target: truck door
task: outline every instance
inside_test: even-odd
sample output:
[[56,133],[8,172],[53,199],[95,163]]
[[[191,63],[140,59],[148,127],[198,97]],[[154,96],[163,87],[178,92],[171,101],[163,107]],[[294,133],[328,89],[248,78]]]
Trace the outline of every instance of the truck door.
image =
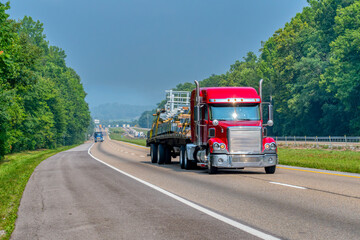
[[201,136],[202,136],[201,140],[203,144],[206,144],[208,139],[208,106],[205,104],[201,106],[201,111],[200,111],[201,116],[200,127]]

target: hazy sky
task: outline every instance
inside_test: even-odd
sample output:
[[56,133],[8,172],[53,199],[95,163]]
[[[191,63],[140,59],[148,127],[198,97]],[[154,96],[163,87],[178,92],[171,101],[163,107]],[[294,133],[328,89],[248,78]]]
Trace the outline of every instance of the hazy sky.
[[86,100],[92,107],[101,103],[115,102],[142,105],[154,105],[164,99],[166,89],[171,89],[180,83],[203,79],[213,74],[224,74],[236,60],[241,59],[249,51],[254,51],[257,55],[262,41],[266,41],[275,31],[280,28],[307,5],[306,0],[161,0],[105,0],[99,1],[83,0],[12,0],[9,13],[11,18],[18,19],[26,15],[44,23],[45,33],[51,45],[59,46],[67,52],[67,65],[75,69],[80,76],[88,96]]

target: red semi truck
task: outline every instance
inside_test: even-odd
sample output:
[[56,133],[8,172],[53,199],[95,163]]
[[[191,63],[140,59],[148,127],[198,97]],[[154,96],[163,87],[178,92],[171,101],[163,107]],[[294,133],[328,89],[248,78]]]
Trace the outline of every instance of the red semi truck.
[[[147,144],[150,148],[151,163],[163,164],[171,162],[171,158],[179,157],[181,168],[190,169],[196,166],[208,168],[209,174],[214,174],[220,169],[241,169],[249,167],[264,168],[267,174],[274,174],[278,160],[276,143],[274,139],[266,136],[266,126],[273,126],[273,108],[270,102],[262,102],[262,80],[260,80],[259,93],[252,87],[218,87],[200,88],[196,80],[196,89],[186,95],[189,99],[175,95],[170,91],[169,100],[164,110],[158,110],[152,129],[148,132]],[[268,121],[263,124],[263,108],[264,104],[268,104]],[[183,95],[187,92],[174,92]]]

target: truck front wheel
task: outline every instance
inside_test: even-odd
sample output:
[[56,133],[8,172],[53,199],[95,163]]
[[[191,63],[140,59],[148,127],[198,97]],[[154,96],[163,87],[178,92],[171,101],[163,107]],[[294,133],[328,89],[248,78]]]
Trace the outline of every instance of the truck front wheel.
[[188,157],[187,150],[185,150],[184,163],[184,167],[187,171],[188,170],[192,169],[194,165],[192,161],[189,161]]
[[179,161],[181,169],[184,169],[185,168],[185,164],[186,152],[185,153],[186,148],[185,146],[181,146],[180,148],[180,152]]
[[218,168],[213,166],[212,165],[210,160],[209,159],[208,166],[208,173],[211,174],[216,174],[218,172]]
[[265,167],[265,170],[266,174],[274,174],[276,170],[276,165],[273,166]]
[[151,163],[156,163],[157,161],[157,153],[158,155],[157,150],[158,146],[155,144],[151,144],[150,147],[150,153],[151,159]]

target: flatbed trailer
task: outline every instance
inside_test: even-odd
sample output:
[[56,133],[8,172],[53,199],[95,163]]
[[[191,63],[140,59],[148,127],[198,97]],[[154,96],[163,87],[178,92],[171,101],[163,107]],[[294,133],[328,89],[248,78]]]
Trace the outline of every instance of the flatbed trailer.
[[190,136],[182,135],[184,134],[174,133],[166,133],[168,134],[164,134],[152,137],[151,139],[147,139],[147,145],[149,148],[151,144],[167,144],[176,147],[180,147],[180,146],[191,142],[190,140]]

